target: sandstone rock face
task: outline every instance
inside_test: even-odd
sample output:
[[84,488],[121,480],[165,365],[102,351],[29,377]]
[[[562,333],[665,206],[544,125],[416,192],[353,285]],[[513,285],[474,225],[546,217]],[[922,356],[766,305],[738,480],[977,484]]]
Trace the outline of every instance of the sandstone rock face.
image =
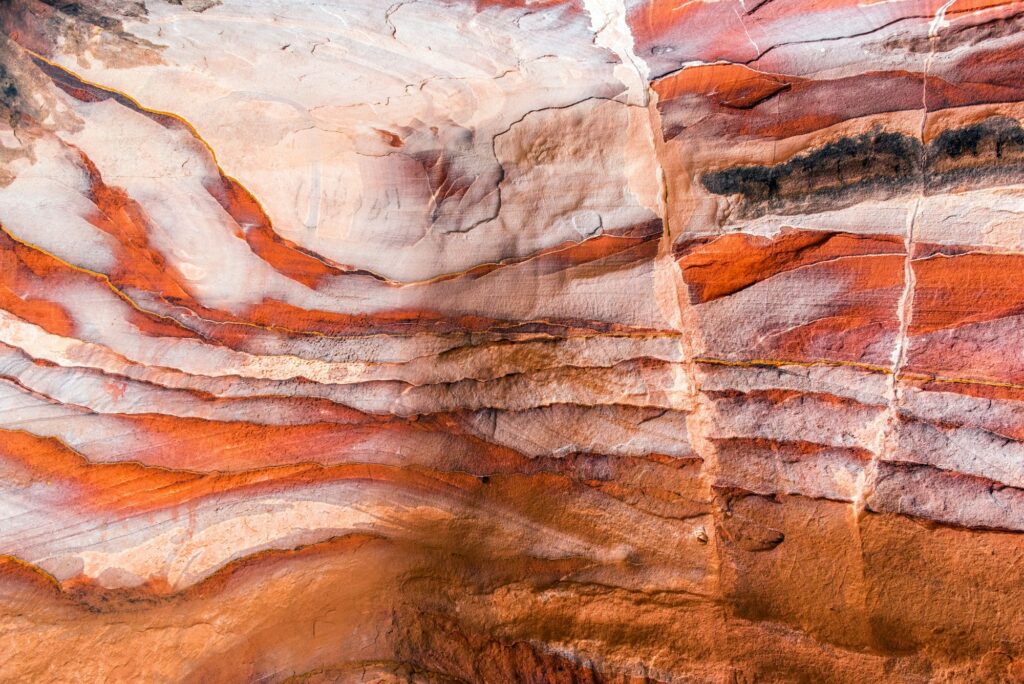
[[411,0],[6,0],[0,3],[0,675],[0,682],[1024,682],[1024,3],[996,0]]

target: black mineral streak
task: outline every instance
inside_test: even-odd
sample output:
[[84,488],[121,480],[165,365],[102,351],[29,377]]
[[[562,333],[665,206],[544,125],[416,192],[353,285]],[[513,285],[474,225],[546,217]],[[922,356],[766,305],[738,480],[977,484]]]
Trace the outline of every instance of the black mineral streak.
[[770,213],[795,214],[845,207],[866,199],[884,199],[920,189],[923,176],[926,193],[983,186],[992,182],[1016,182],[1024,172],[1024,127],[1014,119],[996,116],[979,123],[944,131],[925,146],[914,136],[880,130],[855,136],[844,137],[775,165],[739,166],[706,173],[701,178],[702,186],[713,195],[738,196],[739,202],[733,213],[739,218],[749,218]]

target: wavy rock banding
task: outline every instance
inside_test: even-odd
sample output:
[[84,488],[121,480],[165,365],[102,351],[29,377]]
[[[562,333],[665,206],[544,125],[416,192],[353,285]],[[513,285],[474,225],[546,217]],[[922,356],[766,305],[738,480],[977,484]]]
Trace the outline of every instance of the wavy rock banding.
[[0,6],[0,610],[0,681],[307,682],[485,682],[1024,681],[1024,361],[1023,290],[1024,4],[997,0],[682,2],[655,0],[422,0],[396,3],[209,0],[5,0]]

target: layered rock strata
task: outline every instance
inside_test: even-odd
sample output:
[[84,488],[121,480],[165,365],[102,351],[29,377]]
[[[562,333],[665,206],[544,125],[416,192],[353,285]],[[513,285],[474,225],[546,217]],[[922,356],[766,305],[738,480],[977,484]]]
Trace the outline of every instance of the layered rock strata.
[[5,0],[0,3],[0,480],[0,681],[505,682],[1024,681],[1024,285],[1024,71],[1024,4],[997,0],[737,0],[413,0],[393,3],[280,0]]

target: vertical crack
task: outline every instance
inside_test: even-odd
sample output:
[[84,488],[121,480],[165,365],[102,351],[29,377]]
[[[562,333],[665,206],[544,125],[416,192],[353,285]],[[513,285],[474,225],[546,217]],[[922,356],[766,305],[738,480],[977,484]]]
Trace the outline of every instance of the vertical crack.
[[635,54],[635,40],[627,20],[627,12],[624,0],[584,0],[584,6],[591,19],[591,27],[595,35],[595,44],[611,51],[618,57],[621,63],[618,76],[628,88],[627,99],[629,103],[647,106],[650,101],[649,68],[645,61]]
[[906,361],[908,350],[908,331],[912,316],[916,279],[913,267],[913,252],[916,235],[916,229],[927,186],[927,149],[925,141],[925,132],[928,116],[928,80],[932,62],[935,54],[934,41],[942,27],[944,12],[956,0],[948,0],[937,12],[929,26],[928,38],[933,42],[926,58],[922,74],[921,119],[918,129],[921,154],[918,190],[908,216],[904,239],[905,257],[904,261],[903,288],[897,307],[898,331],[891,359],[886,406],[883,422],[872,451],[872,459],[862,478],[854,500],[855,517],[859,520],[864,512],[867,499],[876,486],[880,462],[885,453],[889,451],[898,432],[898,408],[902,400],[902,391],[899,379]]
[[871,448],[871,460],[862,473],[852,503],[853,513],[852,530],[859,553],[861,577],[861,606],[867,635],[872,638],[873,632],[868,605],[869,591],[861,525],[867,506],[867,501],[877,486],[881,461],[894,448],[899,432],[899,408],[903,399],[900,377],[906,363],[909,344],[909,326],[912,319],[916,280],[913,264],[913,255],[917,224],[927,188],[927,149],[925,141],[925,132],[928,116],[928,79],[935,52],[934,40],[942,26],[945,11],[956,0],[948,0],[937,12],[929,26],[928,35],[931,45],[922,70],[921,118],[918,130],[920,145],[919,186],[908,215],[904,237],[903,287],[896,309],[898,328],[889,367],[885,408],[875,442]]
[[718,532],[721,527],[721,512],[716,504],[714,486],[718,472],[717,451],[709,439],[708,430],[710,423],[709,408],[703,400],[697,370],[697,339],[699,332],[696,308],[690,301],[687,288],[673,253],[674,234],[671,218],[671,191],[663,160],[668,153],[658,106],[658,95],[648,82],[647,113],[653,153],[655,157],[659,204],[658,209],[663,222],[663,230],[654,267],[655,296],[670,325],[677,335],[681,360],[674,389],[680,390],[685,399],[678,408],[686,412],[687,437],[692,450],[701,460],[702,466],[699,473],[701,494],[707,506],[711,529],[701,529],[697,533],[701,542],[709,546],[707,576],[709,580],[709,593],[718,601],[726,590],[722,580],[722,550]]
[[649,68],[645,61],[636,55],[634,37],[626,19],[626,9],[624,0],[585,0],[585,6],[591,17],[592,28],[595,32],[595,43],[612,51],[619,57],[623,69],[629,71],[628,78],[621,78],[629,90],[627,97],[630,104],[639,104],[645,111],[656,175],[657,197],[656,212],[662,220],[663,231],[654,265],[654,296],[669,325],[677,334],[681,361],[678,365],[673,389],[678,404],[675,408],[687,414],[687,431],[691,449],[702,461],[700,490],[707,504],[712,529],[697,531],[700,541],[710,546],[708,575],[711,593],[717,599],[723,594],[721,548],[717,532],[720,525],[720,512],[715,505],[714,485],[718,467],[716,452],[708,437],[708,408],[701,399],[696,363],[696,337],[700,328],[696,325],[696,311],[690,301],[681,271],[673,256],[674,236],[671,223],[671,192],[664,162],[668,155],[658,104],[658,95],[651,85]]

